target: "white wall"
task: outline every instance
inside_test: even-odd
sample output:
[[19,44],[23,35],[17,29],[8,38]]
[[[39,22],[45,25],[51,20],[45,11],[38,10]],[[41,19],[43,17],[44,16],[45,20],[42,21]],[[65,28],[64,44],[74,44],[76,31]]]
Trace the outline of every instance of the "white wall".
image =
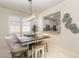
[[[6,14],[0,13],[0,57],[9,57],[10,54],[8,52],[8,47],[5,40],[5,36],[8,31],[8,19],[7,21],[8,17]],[[5,52],[6,52],[6,53],[5,54]]]
[[43,30],[43,19],[42,21],[43,17],[40,17],[43,15],[38,15],[37,18],[37,22],[38,28],[38,32],[42,32]]
[[[79,54],[79,45],[78,47],[79,43],[79,33],[77,34],[72,33],[70,30],[66,29],[63,23],[62,22],[63,15],[66,13],[70,13],[71,17],[73,18],[73,22],[75,22],[78,26],[79,28],[79,6],[78,8],[79,4],[79,0],[64,0],[61,4],[57,5],[54,7],[48,10],[47,10],[44,12],[39,15],[41,15],[40,19],[44,20],[41,18],[44,18],[42,17],[52,13],[59,11],[61,11],[61,34],[58,35],[54,34],[56,35],[53,34],[51,35],[52,39],[51,40],[54,44],[62,47],[63,48],[67,49],[71,51]],[[42,24],[41,23],[41,25],[42,25]]]

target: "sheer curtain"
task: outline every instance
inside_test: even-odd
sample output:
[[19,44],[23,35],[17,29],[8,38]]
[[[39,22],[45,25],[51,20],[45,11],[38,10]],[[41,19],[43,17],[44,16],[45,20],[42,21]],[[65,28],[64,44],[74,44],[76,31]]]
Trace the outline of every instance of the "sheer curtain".
[[[20,33],[21,32],[21,25],[22,25],[22,31],[24,33],[30,32],[30,22],[27,22],[26,18],[22,18],[17,16],[9,16],[8,22],[9,22],[9,33]],[[20,21],[22,21],[20,22]],[[21,23],[21,22],[23,22]]]

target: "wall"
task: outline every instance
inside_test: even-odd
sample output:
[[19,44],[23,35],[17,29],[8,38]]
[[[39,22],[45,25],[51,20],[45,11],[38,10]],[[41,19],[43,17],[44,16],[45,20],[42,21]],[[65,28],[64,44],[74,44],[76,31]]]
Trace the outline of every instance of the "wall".
[[[6,33],[7,35],[8,29],[8,15],[3,13],[4,12],[0,12],[0,57],[9,57],[10,56],[9,51],[9,49],[6,43],[5,38]],[[6,52],[6,53],[5,54],[5,52]]]
[[[63,2],[48,10],[47,10],[40,14],[42,16],[39,18],[43,20],[43,16],[45,16],[52,13],[59,11],[61,11],[61,34],[58,35],[54,34],[50,34],[52,38],[51,40],[54,44],[62,47],[63,48],[67,49],[71,51],[79,54],[79,46],[78,48],[79,42],[79,33],[77,34],[72,33],[70,30],[66,29],[63,23],[62,22],[63,15],[66,13],[70,13],[71,17],[73,18],[73,22],[75,22],[78,26],[79,28],[79,6],[78,8],[79,4],[79,0],[74,1],[76,0],[64,0]],[[42,23],[41,25],[43,26]]]

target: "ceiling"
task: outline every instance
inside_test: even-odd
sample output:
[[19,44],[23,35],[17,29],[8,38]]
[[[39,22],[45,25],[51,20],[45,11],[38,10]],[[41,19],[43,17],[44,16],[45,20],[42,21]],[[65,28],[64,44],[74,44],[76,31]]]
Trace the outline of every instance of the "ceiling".
[[[29,12],[30,5],[28,0],[0,0],[0,7],[6,8],[16,11],[23,12],[28,14],[30,11]],[[33,13],[39,13],[43,11],[56,5],[59,3],[60,3],[64,0],[32,0],[32,9]]]

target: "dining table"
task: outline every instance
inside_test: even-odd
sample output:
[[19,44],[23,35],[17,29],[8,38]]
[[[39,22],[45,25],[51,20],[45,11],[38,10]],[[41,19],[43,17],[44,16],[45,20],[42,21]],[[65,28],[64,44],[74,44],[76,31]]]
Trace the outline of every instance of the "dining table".
[[41,35],[29,36],[25,35],[27,36],[18,36],[18,38],[19,42],[23,45],[29,45],[30,44],[39,42],[44,40],[48,40],[48,38],[51,38],[49,36],[45,35]]
[[[13,36],[9,35],[11,36],[7,35],[6,38],[6,39],[11,40],[12,40],[10,43],[12,44],[13,41],[17,44],[19,44],[18,48],[19,46],[22,50],[23,48],[21,46],[28,48],[27,50],[28,50],[27,54],[28,52],[28,57],[29,57],[34,54],[31,54],[33,53],[32,48],[33,50],[32,46],[35,44],[39,44],[37,43],[45,40],[49,41],[48,40],[48,38],[51,38],[47,35],[39,35],[35,34],[37,35],[21,35],[23,36],[17,35]],[[16,47],[14,46],[15,44],[12,46],[10,47]],[[30,53],[30,52],[31,52],[32,53]]]

